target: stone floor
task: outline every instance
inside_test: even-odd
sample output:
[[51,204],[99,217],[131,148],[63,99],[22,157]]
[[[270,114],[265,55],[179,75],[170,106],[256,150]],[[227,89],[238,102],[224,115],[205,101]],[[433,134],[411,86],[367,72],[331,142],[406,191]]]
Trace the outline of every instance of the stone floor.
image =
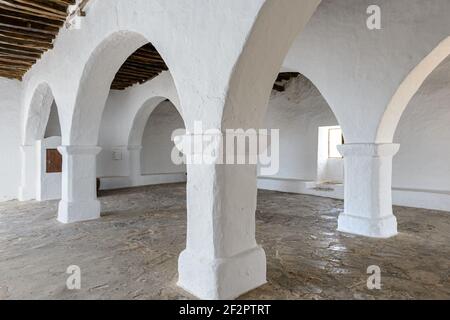
[[[102,220],[64,226],[56,221],[57,202],[28,203],[10,202],[0,204],[0,299],[188,299],[192,297],[177,287],[177,259],[185,244],[185,185],[178,184],[105,192],[101,198],[104,210]],[[266,251],[268,262],[268,284],[241,297],[245,299],[450,299],[450,213],[404,208],[394,208],[399,221],[400,236],[389,240],[374,240],[336,233],[337,217],[342,208],[342,201],[308,196],[262,191],[259,196],[257,218],[257,238]],[[65,272],[69,265],[79,265],[82,273],[82,289],[78,291],[67,291],[65,283],[68,276]],[[371,265],[378,265],[382,271],[382,290],[367,290],[367,268]]]

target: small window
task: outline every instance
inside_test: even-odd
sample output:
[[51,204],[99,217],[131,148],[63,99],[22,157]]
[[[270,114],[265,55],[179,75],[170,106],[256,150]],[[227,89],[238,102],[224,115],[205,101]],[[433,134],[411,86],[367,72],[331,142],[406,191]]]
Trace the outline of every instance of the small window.
[[331,158],[342,158],[342,156],[339,152],[337,148],[340,145],[344,144],[344,140],[343,135],[341,128],[330,128],[328,132],[328,147],[329,145],[328,152],[328,157]]

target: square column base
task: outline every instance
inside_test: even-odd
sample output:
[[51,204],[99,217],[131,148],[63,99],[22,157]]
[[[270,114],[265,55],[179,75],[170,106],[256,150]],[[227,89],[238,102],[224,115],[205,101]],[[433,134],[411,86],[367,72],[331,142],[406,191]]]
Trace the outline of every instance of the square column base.
[[181,253],[179,260],[179,277],[178,286],[190,293],[201,299],[208,300],[230,300],[238,298],[241,295],[267,283],[266,276],[266,256],[264,250],[259,246],[229,258],[209,260],[203,259],[186,250]]
[[339,216],[338,223],[338,231],[346,233],[354,234],[368,237],[377,238],[389,238],[397,235],[397,220],[394,215],[390,215],[385,217],[379,218],[371,218],[349,215],[344,213]]
[[74,202],[60,201],[59,205],[58,216],[58,221],[65,224],[84,221],[94,220],[100,218],[101,208],[100,201],[96,200],[84,202]]

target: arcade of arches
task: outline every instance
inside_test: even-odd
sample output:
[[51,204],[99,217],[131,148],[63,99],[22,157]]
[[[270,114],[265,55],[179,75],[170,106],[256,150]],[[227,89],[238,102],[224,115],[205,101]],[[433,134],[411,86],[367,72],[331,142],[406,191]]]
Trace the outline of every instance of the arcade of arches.
[[[61,1],[53,6],[2,8],[10,17],[1,19],[0,88],[0,299],[194,299],[414,299],[450,298],[450,21],[449,0],[380,0],[381,30],[366,27],[370,0],[196,0],[186,1],[128,0]],[[276,131],[266,148],[258,148],[258,155],[269,155],[276,170],[268,174],[264,163],[224,164],[218,161],[177,163],[174,158],[201,159],[212,145],[215,153],[220,153],[214,143],[200,150],[188,147],[201,135],[196,131],[199,122],[211,140],[232,129]],[[66,289],[66,268],[76,264],[84,274],[81,290]],[[370,290],[366,284],[368,266],[379,266],[382,273],[382,290]],[[227,159],[232,150],[223,150]]]

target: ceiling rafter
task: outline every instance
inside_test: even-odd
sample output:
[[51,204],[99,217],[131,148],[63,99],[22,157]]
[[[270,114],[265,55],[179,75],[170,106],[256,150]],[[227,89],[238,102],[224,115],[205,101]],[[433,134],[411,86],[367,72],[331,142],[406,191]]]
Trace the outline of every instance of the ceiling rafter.
[[136,51],[126,60],[117,73],[110,89],[119,90],[123,90],[135,84],[142,84],[154,78],[164,71],[168,70],[168,67],[156,49],[152,44],[148,43]]
[[69,6],[77,4],[75,0],[0,0],[0,77],[4,77],[21,80],[23,76],[36,62],[45,52],[53,48],[53,42],[59,31],[67,19]]
[[[70,19],[77,15],[84,15],[84,9],[89,0],[0,0],[0,77],[4,77],[21,80],[24,75],[37,61],[47,51],[52,49],[54,40],[61,28],[65,25],[70,26]],[[112,83],[111,88],[117,90],[123,90],[135,84],[141,84],[154,78],[162,72],[168,69],[164,61],[156,49],[149,43],[136,51],[124,62]]]

